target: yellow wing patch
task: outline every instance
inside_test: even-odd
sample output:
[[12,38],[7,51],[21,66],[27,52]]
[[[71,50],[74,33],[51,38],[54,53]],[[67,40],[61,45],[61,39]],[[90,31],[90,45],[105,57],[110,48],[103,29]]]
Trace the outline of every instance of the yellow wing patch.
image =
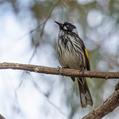
[[87,58],[88,58],[88,52],[86,48],[85,49],[85,53]]
[[84,55],[85,53],[86,62],[86,66],[87,70],[90,70],[90,65],[89,61],[88,52],[85,47],[84,52],[85,52]]

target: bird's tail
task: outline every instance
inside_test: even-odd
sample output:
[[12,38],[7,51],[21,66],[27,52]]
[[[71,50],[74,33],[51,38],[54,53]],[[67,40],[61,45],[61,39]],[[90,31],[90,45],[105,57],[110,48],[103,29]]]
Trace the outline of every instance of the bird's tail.
[[[75,77],[75,80],[77,87],[76,85],[79,95],[80,93],[80,97],[81,105],[82,107],[86,107],[87,105],[91,105],[92,106],[93,105],[93,101],[88,87],[86,80],[86,78],[81,78],[77,77],[76,79]],[[72,78],[73,79],[74,81],[74,78]]]

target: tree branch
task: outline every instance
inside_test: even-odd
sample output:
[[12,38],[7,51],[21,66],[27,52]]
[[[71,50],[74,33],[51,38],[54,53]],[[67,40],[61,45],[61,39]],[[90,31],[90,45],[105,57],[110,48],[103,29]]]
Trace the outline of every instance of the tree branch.
[[0,119],[5,119],[1,114],[0,115]]
[[[43,73],[57,75],[73,76],[78,77],[78,76],[80,77],[103,78],[107,79],[114,78],[119,78],[119,72],[102,72],[92,71],[88,71],[80,72],[79,70],[64,68],[54,68],[42,66],[26,64],[13,63],[9,63],[3,62],[5,63],[0,63],[0,69],[9,69],[22,70],[31,71],[29,72]],[[107,114],[113,111],[119,104],[119,92],[118,88],[119,86],[116,86],[116,90],[103,104],[95,109],[87,115],[81,119],[100,119]]]
[[62,68],[54,68],[43,66],[33,65],[27,64],[11,63],[3,62],[5,63],[0,63],[0,69],[12,69],[19,70],[23,70],[39,73],[43,73],[55,75],[71,76],[79,77],[83,77],[98,78],[110,79],[113,78],[119,78],[119,72],[104,72],[90,71],[86,71],[82,72],[78,70],[74,69]]
[[100,119],[106,115],[111,112],[117,107],[119,106],[119,90],[117,90],[115,91],[114,92],[101,106],[100,106],[95,109],[84,117],[81,119]]

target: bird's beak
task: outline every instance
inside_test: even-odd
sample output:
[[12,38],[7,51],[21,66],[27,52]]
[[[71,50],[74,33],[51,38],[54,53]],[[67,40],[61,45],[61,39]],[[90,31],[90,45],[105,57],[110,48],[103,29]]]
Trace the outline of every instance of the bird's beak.
[[60,29],[62,27],[62,23],[60,23],[56,21],[54,22],[59,25]]

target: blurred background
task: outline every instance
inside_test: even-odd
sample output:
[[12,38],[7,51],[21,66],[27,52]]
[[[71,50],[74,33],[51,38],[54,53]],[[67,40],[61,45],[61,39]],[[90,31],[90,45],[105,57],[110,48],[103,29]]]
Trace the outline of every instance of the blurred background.
[[[66,21],[73,23],[78,28],[78,33],[83,40],[89,52],[90,61],[91,65],[91,70],[102,71],[119,71],[119,4],[119,0],[0,0],[0,62],[11,62],[31,64],[46,66],[56,67],[60,66],[57,57],[55,43],[57,42],[57,38],[59,30],[57,25],[53,22],[56,20],[62,23]],[[82,117],[88,113],[96,107],[96,106],[101,105],[106,98],[111,95],[118,80],[111,80],[105,81],[102,79],[88,79],[89,85],[94,102],[94,106],[82,109],[80,105],[80,98],[76,96],[75,92],[73,90],[74,86],[72,80],[68,77],[43,74],[38,74],[24,71],[8,70],[0,70],[0,113],[7,119],[72,119],[78,119]],[[119,107],[116,110],[104,117],[104,119],[119,119]]]

